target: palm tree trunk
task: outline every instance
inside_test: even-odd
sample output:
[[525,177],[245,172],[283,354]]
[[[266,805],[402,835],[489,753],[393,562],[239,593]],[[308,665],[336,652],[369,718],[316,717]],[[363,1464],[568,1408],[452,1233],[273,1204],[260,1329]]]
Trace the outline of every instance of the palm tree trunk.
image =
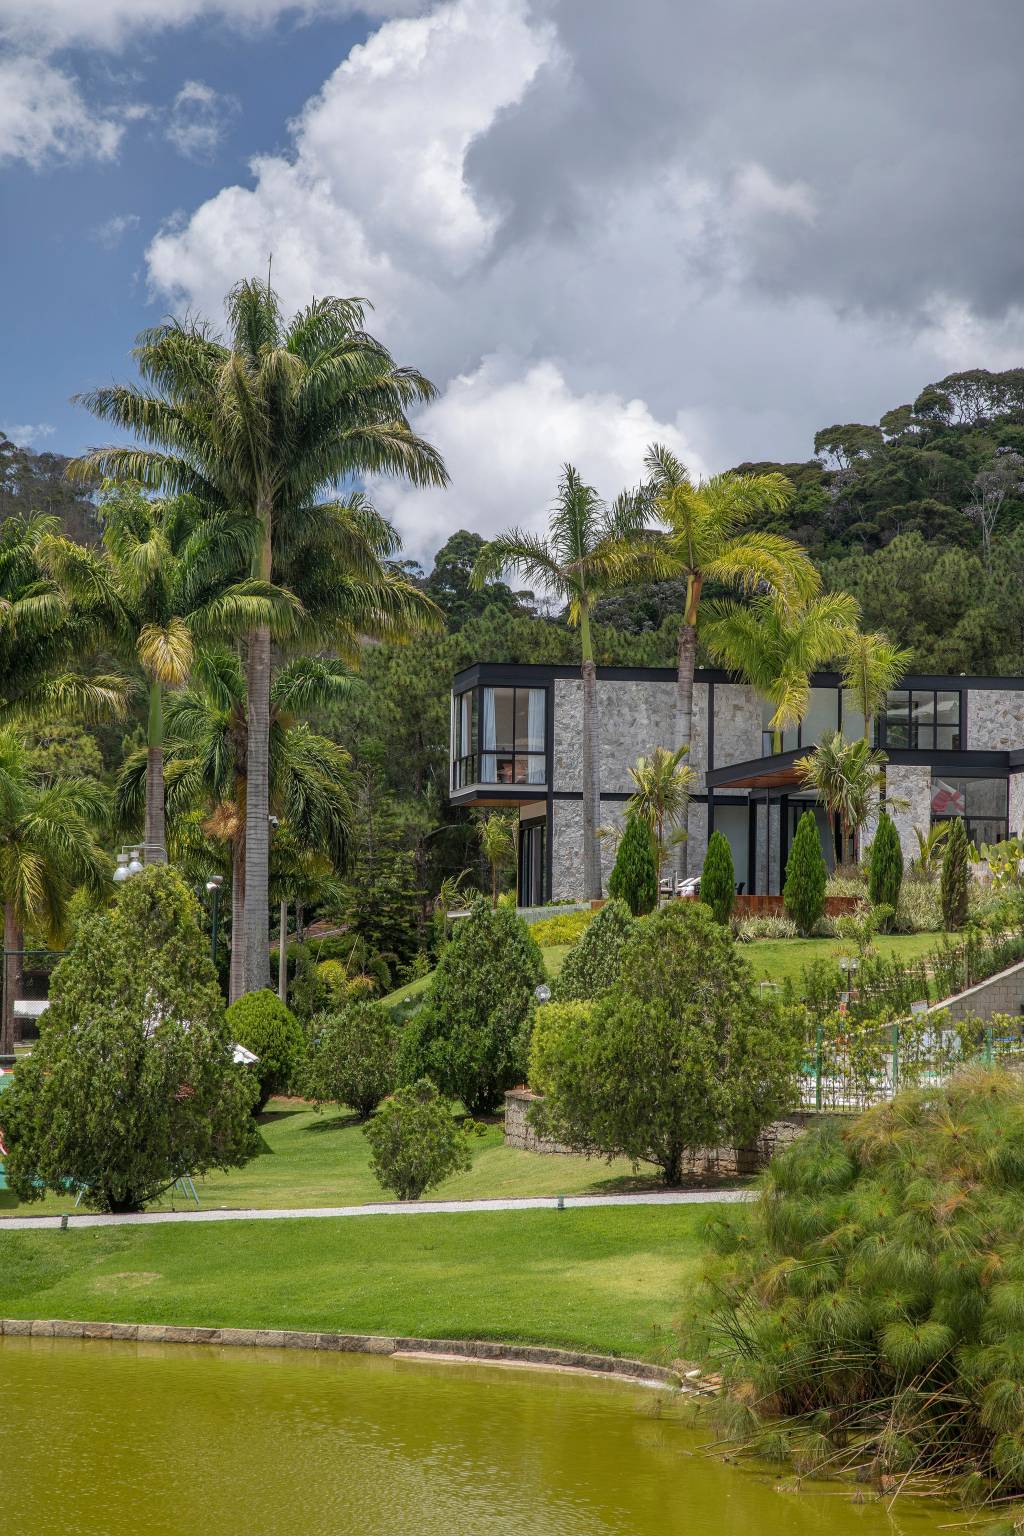
[[[691,573],[688,579],[686,608],[680,630],[677,653],[677,668],[675,746],[690,748],[692,737],[694,677],[696,664],[697,642],[697,623],[703,578],[698,573]],[[680,876],[685,872],[685,844],[680,842],[678,860]]]
[[234,837],[232,851],[232,921],[229,987],[229,1003],[234,1001],[242,994],[244,969],[244,904],[245,882],[245,837],[243,828],[239,828]]
[[149,714],[148,718],[144,858],[146,864],[165,864],[167,860],[165,828],[165,795],[163,769],[164,745],[164,729],[162,703],[162,685],[154,680],[150,684]]
[[288,991],[287,972],[288,968],[287,961],[288,899],[282,899],[280,903],[279,914],[278,996],[281,1002],[287,1005]]
[[[270,988],[269,937],[269,772],[271,649],[269,626],[258,626],[249,635],[247,666],[248,716],[247,725],[247,792],[245,825],[246,867],[244,914],[244,961],[243,988],[245,992]],[[258,574],[261,580],[270,581],[272,569],[270,507],[265,505],[260,508],[264,532]]]
[[597,828],[600,811],[599,732],[596,666],[594,661],[588,609],[584,602],[581,607],[582,676],[583,690],[583,843],[585,893],[588,900],[600,900],[602,896],[602,872]]
[[0,1055],[12,1055],[15,1047],[15,1031],[14,1002],[18,990],[21,967],[21,956],[14,953],[22,948],[21,931],[15,917],[14,905],[8,901],[4,907],[4,952],[3,995],[3,1014],[0,1023]]

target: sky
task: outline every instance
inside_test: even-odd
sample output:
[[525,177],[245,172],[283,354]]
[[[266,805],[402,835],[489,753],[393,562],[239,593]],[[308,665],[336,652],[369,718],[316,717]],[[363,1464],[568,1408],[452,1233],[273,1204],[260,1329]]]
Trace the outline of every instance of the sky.
[[61,0],[0,2],[0,262],[4,283],[0,426],[19,442],[68,453],[105,440],[104,428],[69,400],[76,391],[132,375],[133,336],[168,314],[198,313],[220,324],[224,294],[238,277],[264,273],[272,252],[274,284],[292,310],[316,294],[364,295],[374,306],[370,329],[438,386],[416,424],[442,451],[452,480],[447,490],[371,482],[373,498],[398,527],[410,556],[427,561],[453,529],[543,528],[562,464],[570,460],[608,499],[641,477],[646,444],[667,442],[698,476],[748,460],[809,458],[816,429],[838,421],[873,421],[952,369],[1024,365],[1024,162],[1019,154],[1024,10],[1015,0],[714,0],[366,0]]

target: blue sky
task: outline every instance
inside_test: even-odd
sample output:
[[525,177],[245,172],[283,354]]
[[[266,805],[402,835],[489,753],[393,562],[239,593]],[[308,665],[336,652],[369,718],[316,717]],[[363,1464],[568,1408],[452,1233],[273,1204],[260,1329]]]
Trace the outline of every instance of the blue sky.
[[[0,278],[7,297],[3,331],[4,364],[0,378],[0,426],[45,424],[55,430],[38,436],[32,446],[72,453],[107,437],[109,431],[69,399],[85,387],[132,377],[130,350],[135,334],[168,312],[167,295],[153,292],[146,276],[145,249],[160,227],[177,214],[186,214],[228,182],[245,180],[251,155],[279,152],[287,145],[287,123],[321,86],[326,74],[368,31],[366,20],[281,21],[269,29],[242,34],[223,20],[213,19],[132,43],[114,59],[79,49],[64,50],[59,61],[81,81],[88,95],[147,104],[153,115],[130,125],[115,161],[50,162],[38,168],[16,163],[0,167],[0,217],[9,233],[0,247]],[[173,104],[185,82],[197,80],[225,99],[217,145],[210,152],[183,153],[166,137]],[[111,224],[126,219],[123,234]]]
[[364,295],[373,301],[372,330],[438,386],[416,423],[443,453],[452,481],[445,491],[371,482],[369,489],[416,558],[426,560],[454,528],[542,527],[566,460],[608,498],[639,479],[649,443],[667,443],[697,475],[749,460],[809,458],[816,429],[838,422],[871,422],[955,369],[1024,365],[1024,171],[1019,61],[1024,52],[1024,8],[996,0],[861,0],[853,32],[842,7],[813,0],[382,0],[0,0],[0,193],[4,310],[0,426],[48,426],[35,445],[72,453],[106,434],[67,401],[72,392],[129,375],[133,335],[168,312],[195,311],[217,322],[227,288],[274,257],[274,283],[289,311],[318,294]]

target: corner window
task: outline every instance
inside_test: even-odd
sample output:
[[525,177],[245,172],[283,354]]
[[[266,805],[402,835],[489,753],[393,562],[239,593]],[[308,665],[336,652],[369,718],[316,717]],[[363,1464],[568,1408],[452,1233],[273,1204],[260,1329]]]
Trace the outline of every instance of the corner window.
[[453,696],[451,740],[451,788],[457,790],[479,784],[540,786],[546,783],[546,691],[542,688],[483,686]]

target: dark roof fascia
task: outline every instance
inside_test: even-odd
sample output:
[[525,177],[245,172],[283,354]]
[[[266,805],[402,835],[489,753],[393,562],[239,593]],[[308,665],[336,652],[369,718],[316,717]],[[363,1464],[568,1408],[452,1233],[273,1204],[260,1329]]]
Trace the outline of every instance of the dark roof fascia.
[[[887,749],[886,766],[922,766],[946,773],[959,773],[967,777],[1004,776],[1011,770],[1016,757],[1024,767],[1024,750],[1017,752],[977,750],[915,750]],[[745,760],[718,767],[707,772],[706,781],[709,787],[734,784],[738,776],[755,777],[765,773],[784,771],[792,766],[798,758],[809,755],[810,748],[801,748],[757,759]]]
[[[579,679],[580,666],[484,662],[477,662],[455,673],[452,686],[457,692],[480,683],[537,686],[558,679]],[[967,690],[1024,691],[1024,676],[993,677],[952,674],[907,674],[895,691],[920,690],[954,691]],[[673,682],[676,678],[676,668],[610,667],[598,667],[598,678],[610,682]],[[695,672],[695,681],[701,683],[740,683],[740,679],[723,669],[701,668]],[[814,673],[810,683],[815,687],[840,687],[842,675],[837,672]]]

